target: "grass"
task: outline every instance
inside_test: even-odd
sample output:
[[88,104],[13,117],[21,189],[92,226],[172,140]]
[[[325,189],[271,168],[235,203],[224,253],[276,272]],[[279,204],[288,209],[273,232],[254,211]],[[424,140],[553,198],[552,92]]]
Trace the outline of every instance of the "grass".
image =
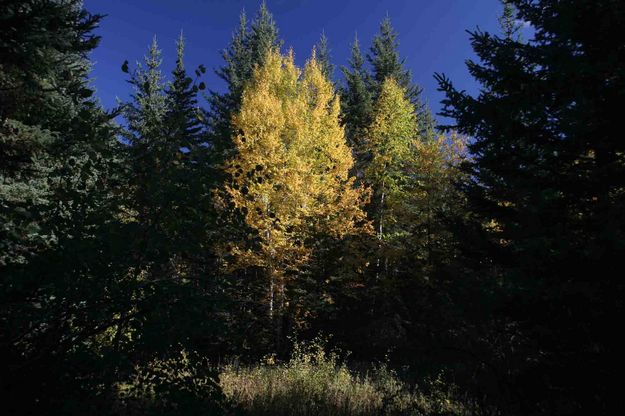
[[472,401],[441,376],[416,385],[407,383],[385,364],[375,365],[365,372],[352,371],[337,352],[326,350],[323,342],[316,341],[309,344],[296,344],[291,359],[278,364],[273,356],[267,357],[256,365],[242,367],[232,364],[216,368],[197,355],[182,351],[180,355],[167,359],[154,359],[146,365],[138,367],[128,380],[117,385],[117,396],[114,414],[122,416],[146,414],[168,416],[204,415],[273,416],[349,416],[472,415],[489,413],[472,405]]
[[291,359],[284,364],[276,364],[272,356],[255,366],[240,368],[234,365],[227,366],[220,372],[220,384],[224,394],[244,415],[255,416],[306,416],[311,415],[322,416],[417,415],[463,415],[474,414],[475,410],[466,406],[466,400],[457,393],[456,389],[443,381],[441,377],[425,382],[423,390],[416,386],[411,386],[400,380],[396,373],[384,365],[375,366],[372,370],[362,375],[350,370],[335,352],[327,353],[321,343],[314,343],[307,346],[297,345]]

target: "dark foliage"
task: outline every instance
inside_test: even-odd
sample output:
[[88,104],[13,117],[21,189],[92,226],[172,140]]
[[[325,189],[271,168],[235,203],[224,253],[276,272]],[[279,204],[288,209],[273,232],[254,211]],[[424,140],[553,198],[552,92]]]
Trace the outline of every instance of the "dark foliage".
[[499,362],[512,412],[549,414],[606,413],[609,389],[615,375],[607,358],[617,351],[612,333],[618,316],[622,315],[623,284],[620,278],[620,263],[625,245],[623,142],[618,131],[618,109],[625,96],[625,79],[621,63],[625,57],[625,43],[620,28],[625,22],[625,8],[619,2],[609,1],[510,1],[517,11],[516,19],[530,23],[536,34],[526,43],[505,32],[503,37],[477,31],[472,33],[472,45],[481,62],[468,61],[469,71],[483,86],[478,98],[455,90],[448,79],[438,75],[440,86],[447,96],[442,114],[457,121],[453,127],[475,139],[469,148],[475,159],[465,167],[473,179],[466,189],[473,213],[472,238],[467,243],[467,256],[480,256],[475,273],[494,270],[503,290],[498,301],[495,329],[507,338],[505,359]]
[[[374,390],[357,390],[382,409],[399,408],[422,393],[408,391],[406,381],[433,380],[431,398],[410,406],[434,414],[607,414],[613,397],[622,342],[617,340],[624,298],[620,261],[625,255],[625,145],[618,132],[621,103],[625,101],[625,37],[625,6],[616,0],[505,0],[500,35],[471,31],[472,46],[479,59],[467,62],[469,71],[482,87],[476,98],[456,89],[447,77],[436,75],[445,97],[442,115],[453,120],[452,133],[437,142],[434,121],[398,51],[398,38],[387,17],[365,58],[356,39],[340,93],[347,142],[352,146],[358,183],[372,184],[375,202],[367,205],[377,231],[341,237],[315,228],[303,243],[312,250],[301,267],[285,270],[279,317],[268,315],[269,282],[263,267],[225,268],[237,253],[229,241],[246,240],[254,251],[260,240],[241,218],[248,213],[221,198],[224,187],[231,186],[226,169],[234,153],[232,118],[241,108],[243,91],[269,50],[281,48],[277,26],[264,3],[250,24],[243,13],[217,75],[226,82],[226,93],[208,92],[208,110],[202,108],[204,65],[188,72],[184,62],[184,38],[179,38],[174,72],[163,76],[156,38],[140,66],[120,65],[133,89],[130,100],[109,113],[100,107],[89,84],[89,54],[100,42],[93,33],[102,17],[88,13],[80,0],[1,0],[0,7],[0,394],[5,414],[187,415],[233,413],[219,385],[217,365],[229,361],[230,388],[247,389],[246,378],[322,374],[309,393],[295,383],[285,390],[297,398],[328,389],[319,381],[351,377],[350,388],[368,384],[355,376],[358,369],[386,359]],[[396,80],[394,100],[406,105],[385,106],[387,120],[402,119],[392,134],[401,138],[372,148],[372,125],[387,78]],[[319,333],[331,335],[328,344],[353,352],[345,366],[299,351],[298,340],[313,340]],[[377,173],[392,174],[393,208],[383,234],[381,223],[389,192],[366,175],[375,155],[394,155]],[[325,76],[331,78],[334,70],[325,33],[314,49]],[[459,137],[455,131],[469,137],[469,157],[439,150]],[[252,363],[269,354],[268,362],[300,363],[239,372],[238,363]],[[271,180],[267,166],[253,164],[232,174]],[[441,370],[454,382],[441,389]],[[251,198],[253,184],[240,189],[245,198]],[[268,211],[268,221],[277,221],[276,213]]]

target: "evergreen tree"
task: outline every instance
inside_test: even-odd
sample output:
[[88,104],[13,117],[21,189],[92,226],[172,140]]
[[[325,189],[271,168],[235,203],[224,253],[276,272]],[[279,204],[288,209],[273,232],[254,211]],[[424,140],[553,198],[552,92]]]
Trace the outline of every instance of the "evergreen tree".
[[224,66],[214,72],[227,83],[227,91],[223,93],[211,91],[208,98],[210,107],[208,124],[211,132],[210,145],[216,164],[222,163],[228,156],[224,155],[232,145],[231,140],[232,131],[230,126],[232,114],[238,109],[244,81],[249,78],[248,68],[253,67],[247,44],[249,36],[248,22],[245,11],[241,12],[238,30],[233,33],[233,38],[229,47],[222,52],[222,56],[225,62]]
[[216,71],[217,75],[226,82],[227,93],[210,92],[209,101],[211,107],[209,125],[211,132],[211,147],[213,151],[213,165],[218,166],[231,156],[234,149],[232,141],[233,132],[231,124],[232,116],[240,109],[242,92],[246,82],[251,79],[255,67],[262,64],[267,53],[275,48],[279,48],[282,43],[278,37],[278,29],[275,22],[264,1],[257,14],[249,26],[245,12],[241,13],[239,25],[228,48],[221,53],[226,64]]
[[1,389],[8,399],[5,406],[10,414],[39,414],[66,406],[67,410],[88,396],[93,397],[98,394],[97,382],[83,382],[78,380],[102,380],[104,363],[93,354],[94,337],[115,324],[115,313],[125,296],[118,293],[115,277],[126,267],[125,227],[119,220],[120,204],[114,193],[115,185],[121,183],[118,145],[110,118],[93,99],[88,77],[90,69],[88,54],[100,40],[92,33],[102,16],[88,14],[80,1],[48,1],[4,1],[0,3],[0,137],[0,277],[0,301],[3,306],[0,316],[0,348],[3,372]]
[[246,68],[246,76],[244,81],[249,80],[253,75],[254,67],[263,63],[267,53],[277,47],[280,47],[282,42],[278,38],[278,29],[272,15],[268,9],[265,1],[263,1],[259,10],[255,18],[251,23],[250,27],[249,38],[247,44],[250,54],[250,67]]
[[333,79],[333,74],[335,68],[331,61],[331,56],[329,47],[328,43],[328,39],[324,31],[323,31],[319,40],[315,46],[317,60],[321,67],[323,73],[325,77],[331,80]]
[[[204,85],[188,77],[184,62],[184,40],[181,35],[177,42],[177,56],[170,82],[166,82],[161,72],[161,53],[155,38],[144,59],[131,74],[129,83],[135,87],[131,102],[125,105],[127,128],[124,132],[129,163],[124,220],[133,231],[132,245],[128,256],[132,262],[125,278],[140,282],[136,287],[130,286],[132,297],[120,315],[125,323],[117,328],[112,342],[118,351],[126,355],[133,364],[152,354],[163,356],[180,352],[179,348],[196,348],[201,344],[207,351],[215,343],[213,333],[218,331],[214,314],[215,305],[221,300],[212,281],[215,276],[211,236],[214,226],[214,216],[211,207],[212,197],[205,167],[207,155],[205,132],[197,102],[197,95]],[[195,72],[198,79],[205,71],[201,65]],[[157,380],[166,384],[169,380]]]
[[134,88],[134,92],[131,96],[132,101],[126,105],[125,114],[128,126],[124,134],[129,144],[128,150],[131,163],[129,195],[129,207],[143,238],[137,240],[137,252],[144,261],[165,261],[160,254],[163,245],[167,245],[167,235],[163,227],[166,223],[163,217],[171,213],[170,193],[175,184],[171,183],[173,162],[180,151],[179,143],[167,134],[166,119],[168,108],[165,92],[165,84],[160,68],[162,62],[160,50],[155,36],[143,61],[137,64],[137,68],[131,75],[129,82]]
[[162,133],[165,123],[165,115],[167,111],[167,101],[164,93],[165,85],[160,68],[162,63],[161,53],[155,36],[142,62],[137,64],[137,69],[131,75],[129,82],[134,87],[134,92],[131,96],[132,101],[127,104],[125,113],[128,123],[128,129],[126,137],[130,145],[136,148],[140,154],[139,147],[150,148],[157,148],[162,145]]
[[453,118],[459,131],[475,138],[469,147],[474,160],[466,166],[472,179],[467,191],[476,219],[475,228],[484,238],[464,248],[484,247],[482,264],[495,263],[508,296],[500,310],[510,342],[502,371],[516,399],[509,413],[606,413],[613,365],[608,352],[617,350],[612,339],[613,319],[622,314],[621,262],[625,240],[623,182],[624,175],[623,144],[617,129],[620,119],[617,109],[624,100],[625,82],[622,69],[624,57],[622,27],[625,22],[625,10],[620,3],[609,1],[541,1],[509,1],[518,11],[518,18],[531,24],[536,31],[531,42],[522,43],[505,33],[500,37],[479,31],[472,32],[472,47],[482,62],[468,61],[469,71],[483,85],[479,96],[475,98],[456,90],[446,78],[438,76],[441,88],[446,94],[444,116]]
[[2,208],[0,215],[3,225],[0,246],[0,265],[27,263],[36,254],[56,245],[56,239],[53,230],[43,228],[47,215],[51,209],[50,200],[54,193],[54,187],[49,183],[48,178],[56,166],[47,148],[55,141],[53,133],[37,126],[29,126],[13,119],[3,119],[0,131],[1,154],[3,162],[1,173],[0,195],[2,196]]
[[346,128],[346,135],[348,142],[353,149],[357,152],[362,151],[361,147],[365,142],[365,129],[369,126],[372,112],[372,97],[368,87],[370,81],[369,76],[364,66],[364,59],[361,52],[357,36],[352,44],[351,57],[349,63],[351,70],[346,67],[341,67],[346,81],[346,86],[341,93],[342,99],[342,119]]
[[400,57],[398,50],[399,43],[397,39],[398,35],[392,26],[390,18],[387,17],[381,22],[379,32],[374,38],[367,59],[371,65],[372,69],[372,73],[369,86],[370,90],[374,97],[378,97],[381,93],[384,82],[388,78],[393,78],[406,92],[406,96],[415,107],[418,117],[422,136],[431,135],[434,131],[434,120],[428,107],[422,100],[422,89],[413,83],[411,71],[405,68],[405,60]]
[[[168,133],[181,149],[186,149],[191,156],[187,159],[192,159],[200,149],[199,148],[203,143],[204,138],[200,111],[197,99],[198,90],[204,89],[204,84],[195,85],[193,80],[188,75],[184,63],[184,57],[185,41],[182,32],[177,41],[177,51],[176,64],[172,74],[172,81],[166,90],[167,103],[166,126],[170,132]],[[198,75],[204,72],[204,67],[200,66],[197,72]]]
[[372,82],[371,87],[376,96],[380,95],[384,83],[387,78],[393,78],[401,87],[405,89],[407,98],[415,105],[417,104],[421,93],[421,89],[412,84],[412,78],[411,71],[404,68],[405,59],[400,58],[398,50],[399,43],[397,39],[398,35],[392,26],[390,18],[386,17],[380,24],[379,32],[374,38],[367,59],[372,67]]
[[[207,139],[202,116],[202,111],[198,104],[197,95],[199,91],[204,89],[204,82],[195,83],[188,75],[184,63],[184,52],[185,42],[182,33],[177,42],[177,55],[175,68],[172,72],[172,79],[165,91],[167,108],[165,116],[166,139],[172,143],[173,158],[170,175],[172,212],[169,217],[171,232],[170,239],[176,240],[175,250],[184,252],[187,257],[197,251],[201,241],[207,238],[207,227],[214,225],[210,211],[210,179],[207,175],[205,165],[209,156],[209,150],[206,145]],[[200,65],[196,72],[197,78],[205,72],[204,66]]]
[[[42,124],[44,128],[60,126],[49,125],[54,121],[58,105],[65,105],[68,109],[78,104],[63,96],[63,90],[82,102],[87,101],[93,93],[82,76],[90,69],[85,55],[97,46],[100,39],[89,32],[100,23],[102,16],[90,14],[82,8],[79,1],[28,1],[8,0],[2,2],[2,26],[0,30],[0,57],[2,61],[2,89],[0,93],[0,116],[4,118],[28,118],[29,123]],[[53,64],[63,58],[67,60],[60,65]],[[63,103],[52,103],[55,98]],[[67,120],[58,120],[59,124]],[[16,28],[21,29],[15,34]]]
[[386,78],[393,78],[406,91],[406,95],[413,105],[419,120],[419,135],[435,140],[435,121],[428,107],[421,99],[421,89],[412,83],[410,71],[406,69],[397,49],[398,45],[397,34],[392,27],[390,19],[386,17],[380,25],[380,32],[375,36],[367,58],[372,70],[370,74],[366,67],[357,38],[352,45],[351,59],[349,63],[350,69],[343,67],[342,71],[345,77],[346,85],[342,92],[343,100],[343,119],[345,123],[348,140],[355,149],[357,156],[357,165],[364,167],[371,156],[362,150],[365,142],[364,133],[372,120],[373,104],[381,92],[383,84]]
[[522,26],[517,22],[516,17],[516,10],[513,4],[506,0],[501,0],[503,7],[502,14],[498,18],[499,23],[503,34],[505,38],[513,40],[520,41],[520,33]]
[[208,254],[200,251],[201,244],[206,244],[207,234],[206,225],[210,223],[209,211],[201,209],[201,205],[210,206],[210,194],[205,183],[200,163],[204,158],[202,142],[204,138],[197,105],[198,88],[187,74],[184,65],[184,41],[181,36],[177,43],[177,57],[170,84],[165,83],[161,71],[161,53],[155,38],[144,59],[131,74],[130,83],[135,89],[130,103],[126,104],[125,114],[127,121],[125,136],[128,141],[129,179],[126,202],[127,214],[126,220],[136,228],[133,253],[136,272],[155,280],[167,279],[169,285],[152,286],[153,303],[164,301],[155,294],[172,297],[179,288],[180,269],[191,270],[190,259]]

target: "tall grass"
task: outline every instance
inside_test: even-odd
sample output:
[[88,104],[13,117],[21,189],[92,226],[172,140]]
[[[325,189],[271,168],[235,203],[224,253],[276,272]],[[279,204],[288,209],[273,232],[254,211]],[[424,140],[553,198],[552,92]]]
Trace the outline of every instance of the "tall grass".
[[135,368],[125,381],[117,383],[111,409],[113,414],[123,416],[157,415],[162,416],[212,415],[263,416],[348,416],[473,415],[490,413],[478,407],[441,376],[416,385],[403,381],[396,372],[383,364],[372,366],[367,372],[350,370],[338,352],[326,350],[323,342],[316,341],[309,344],[296,344],[291,359],[283,363],[277,363],[274,357],[268,357],[256,365],[242,367],[232,364],[217,368],[201,357],[184,351],[168,358],[155,358]]
[[292,358],[286,363],[276,364],[272,356],[255,366],[240,368],[235,365],[226,366],[220,373],[220,384],[224,394],[243,414],[253,416],[305,416],[309,415],[322,416],[419,415],[467,415],[476,412],[466,405],[466,400],[440,378],[426,382],[423,389],[409,385],[399,379],[396,373],[384,365],[378,365],[365,374],[358,374],[348,368],[335,352],[326,352],[323,343],[316,342],[306,346],[296,345]]

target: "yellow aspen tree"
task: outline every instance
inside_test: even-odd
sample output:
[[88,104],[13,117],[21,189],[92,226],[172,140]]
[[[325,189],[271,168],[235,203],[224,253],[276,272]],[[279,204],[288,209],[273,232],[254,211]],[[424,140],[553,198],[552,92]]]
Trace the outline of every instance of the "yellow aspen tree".
[[349,172],[353,164],[351,152],[346,143],[343,128],[339,123],[340,107],[339,99],[330,81],[324,76],[314,54],[302,71],[295,66],[292,52],[285,57],[275,50],[269,53],[263,65],[256,68],[252,79],[243,92],[241,110],[232,118],[236,133],[233,139],[238,153],[225,166],[231,181],[225,186],[226,197],[240,213],[251,232],[250,238],[232,243],[229,248],[234,259],[232,267],[261,267],[267,273],[269,286],[269,313],[272,318],[281,315],[285,300],[285,287],[294,274],[309,260],[314,245],[313,236],[323,232],[337,238],[367,230],[368,224],[362,207],[369,194],[362,188],[356,188]]
[[414,106],[406,97],[406,90],[392,78],[387,78],[383,84],[379,98],[374,107],[373,120],[367,131],[366,150],[369,156],[369,161],[364,171],[365,182],[373,189],[373,200],[369,207],[370,214],[374,221],[380,248],[377,261],[378,265],[377,276],[382,270],[386,273],[393,263],[409,254],[416,255],[418,261],[430,262],[433,248],[442,246],[448,238],[449,231],[441,224],[440,215],[456,210],[461,204],[459,192],[455,189],[455,182],[460,179],[459,165],[466,155],[464,139],[459,135],[422,137],[419,132],[419,123]]
[[377,237],[381,244],[390,242],[406,236],[405,222],[401,218],[406,209],[405,203],[408,199],[411,184],[410,167],[414,163],[416,146],[418,139],[418,133],[417,122],[414,105],[406,98],[406,91],[392,78],[387,78],[383,83],[379,98],[374,107],[373,121],[367,130],[367,139],[366,150],[370,158],[364,172],[365,183],[369,184],[373,191],[373,199],[370,207],[370,213],[375,222]]

